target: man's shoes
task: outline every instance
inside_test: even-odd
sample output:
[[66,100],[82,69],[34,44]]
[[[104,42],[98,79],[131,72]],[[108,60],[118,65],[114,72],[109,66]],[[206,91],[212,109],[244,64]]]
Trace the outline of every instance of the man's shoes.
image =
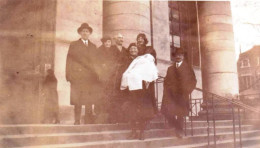
[[181,139],[182,137],[183,139],[183,131],[176,130],[176,137]]
[[76,121],[75,120],[74,125],[80,125],[80,121]]
[[144,134],[144,130],[142,130],[140,131],[139,140],[144,140],[145,139]]
[[59,119],[55,119],[54,124],[60,124],[60,120]]
[[177,138],[182,139],[184,137],[179,133],[177,131],[176,136]]

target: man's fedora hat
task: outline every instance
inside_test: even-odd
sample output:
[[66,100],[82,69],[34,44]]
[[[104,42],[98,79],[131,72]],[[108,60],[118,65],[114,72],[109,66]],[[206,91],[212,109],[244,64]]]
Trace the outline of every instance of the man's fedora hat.
[[82,23],[80,27],[78,28],[77,32],[79,33],[84,29],[88,29],[90,32],[91,34],[93,30],[87,23]]

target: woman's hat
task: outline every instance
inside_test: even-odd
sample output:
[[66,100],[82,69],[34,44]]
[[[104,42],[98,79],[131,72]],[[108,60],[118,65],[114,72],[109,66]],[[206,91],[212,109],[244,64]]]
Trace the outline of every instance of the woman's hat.
[[103,43],[107,41],[107,40],[111,40],[112,41],[111,37],[107,36],[106,36],[102,38],[101,39],[102,44]]
[[137,44],[135,43],[130,43],[130,44],[127,49],[128,52],[132,46],[136,46],[137,48]]
[[79,33],[84,29],[88,29],[90,32],[91,34],[93,30],[87,23],[82,23],[80,27],[78,28],[77,32]]

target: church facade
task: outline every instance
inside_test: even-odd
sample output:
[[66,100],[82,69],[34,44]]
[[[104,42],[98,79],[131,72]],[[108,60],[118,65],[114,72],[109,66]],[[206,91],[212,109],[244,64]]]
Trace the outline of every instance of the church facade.
[[[214,93],[222,95],[233,94],[238,94],[238,82],[234,43],[234,38],[230,2],[226,1],[207,1],[199,2],[191,1],[187,2],[177,1],[124,1],[82,0],[78,1],[66,0],[27,0],[26,2],[22,0],[11,1],[5,0],[0,0],[0,6],[2,11],[0,15],[1,25],[0,23],[1,47],[0,67],[1,107],[5,109],[1,114],[1,123],[38,123],[42,109],[42,105],[44,101],[41,96],[42,80],[49,68],[54,69],[58,82],[59,101],[61,106],[69,106],[70,85],[65,78],[65,68],[67,52],[70,42],[78,39],[77,29],[81,23],[86,22],[94,29],[90,39],[93,42],[98,46],[101,44],[100,40],[104,35],[108,35],[112,37],[117,33],[121,33],[124,37],[124,46],[127,47],[130,43],[135,41],[138,33],[144,33],[147,35],[149,42],[155,49],[157,53],[158,68],[161,76],[165,76],[165,73],[172,60],[171,54],[176,48],[181,47],[187,52],[187,56],[189,63],[194,68],[198,82],[198,87]],[[162,86],[159,86],[158,99],[161,100]],[[200,93],[194,92],[193,97],[202,97]]]

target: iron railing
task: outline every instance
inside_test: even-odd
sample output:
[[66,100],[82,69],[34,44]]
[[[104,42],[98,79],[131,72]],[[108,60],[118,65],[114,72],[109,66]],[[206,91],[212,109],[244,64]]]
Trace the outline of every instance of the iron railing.
[[[247,111],[259,114],[260,112],[257,108],[247,105],[241,102],[238,97],[236,98],[229,98],[218,95],[211,92],[209,92],[199,88],[194,89],[201,92],[202,92],[204,97],[202,106],[203,110],[206,110],[207,129],[208,145],[209,147],[211,143],[210,138],[210,121],[214,122],[213,123],[213,137],[214,147],[216,147],[217,138],[216,137],[216,121],[218,116],[226,119],[232,119],[233,133],[233,144],[234,148],[241,147],[242,147],[241,117],[243,117],[247,114],[241,114],[241,110]],[[216,110],[216,106],[222,106],[224,111],[223,112],[219,111],[216,114],[215,108]],[[239,138],[239,145],[237,145],[237,140],[236,127],[238,123],[239,134],[238,132]]]
[[[200,91],[203,95],[203,99],[192,99],[190,94],[190,111],[188,119],[190,120],[191,135],[193,136],[193,117],[198,116],[199,116],[199,112],[205,111],[204,112],[205,116],[204,117],[206,116],[207,128],[207,136],[208,146],[212,145],[211,144],[210,135],[211,137],[210,129],[213,129],[213,138],[214,146],[215,148],[217,143],[216,120],[219,120],[217,115],[230,119],[232,119],[233,133],[233,144],[235,148],[237,148],[238,147],[237,142],[236,130],[236,126],[238,123],[239,135],[239,147],[242,147],[242,140],[241,121],[241,117],[245,117],[247,113],[248,112],[255,113],[259,114],[260,112],[257,108],[251,106],[243,103],[239,100],[239,96],[236,98],[229,98],[218,95],[211,92],[209,92],[199,88],[195,88],[195,90]],[[156,88],[157,106],[160,107],[161,102],[158,102],[158,85],[159,83],[163,83],[163,77],[160,77],[156,82]],[[216,108],[217,104],[219,106],[225,106],[226,111],[222,113],[216,113]],[[184,125],[185,135],[187,135],[187,119],[185,116]],[[210,127],[210,123],[212,120],[212,126],[214,127]]]

